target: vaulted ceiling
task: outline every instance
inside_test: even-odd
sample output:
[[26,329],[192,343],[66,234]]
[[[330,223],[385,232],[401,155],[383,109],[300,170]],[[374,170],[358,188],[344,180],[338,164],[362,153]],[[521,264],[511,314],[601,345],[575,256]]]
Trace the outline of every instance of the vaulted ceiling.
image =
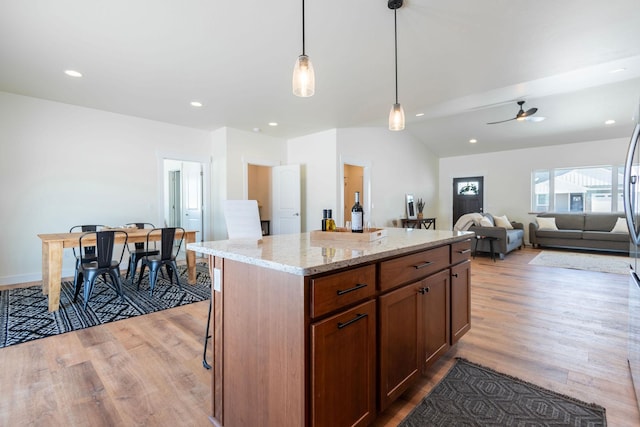
[[[80,0],[0,1],[0,91],[9,92],[197,128],[213,130],[225,126],[286,138],[290,138],[332,128],[372,126],[386,130],[389,110],[394,101],[394,60],[393,15],[385,0],[306,0],[306,49],[316,72],[316,95],[302,99],[291,94],[292,65],[302,50],[301,0],[249,1],[189,0],[112,0],[103,2]],[[430,148],[438,157],[631,136],[640,97],[640,4],[637,0],[542,0],[532,1],[496,0],[409,0],[397,11],[399,100],[408,118],[405,130]],[[537,117],[545,117],[545,121],[513,121],[489,126],[485,123],[515,117],[518,100],[526,100],[525,109],[538,107]],[[71,78],[62,73],[69,68],[82,72],[83,78]],[[203,102],[203,108],[191,107],[192,100]],[[604,125],[611,118],[617,123]]]

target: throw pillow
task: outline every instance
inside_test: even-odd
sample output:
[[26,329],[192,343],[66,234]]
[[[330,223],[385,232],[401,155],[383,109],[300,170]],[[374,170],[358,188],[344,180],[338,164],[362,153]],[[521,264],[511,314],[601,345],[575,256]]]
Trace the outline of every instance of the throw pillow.
[[487,227],[493,227],[494,225],[488,217],[484,216],[483,216],[480,222],[480,226]]
[[504,216],[494,216],[494,220],[497,227],[503,227],[506,229],[513,229],[511,222],[507,219],[506,215],[502,215]]
[[628,233],[628,229],[627,225],[626,220],[625,218],[618,218],[615,225],[611,231],[611,232],[620,233]]
[[558,230],[554,217],[544,218],[537,217],[536,220],[539,230],[543,230],[552,231]]

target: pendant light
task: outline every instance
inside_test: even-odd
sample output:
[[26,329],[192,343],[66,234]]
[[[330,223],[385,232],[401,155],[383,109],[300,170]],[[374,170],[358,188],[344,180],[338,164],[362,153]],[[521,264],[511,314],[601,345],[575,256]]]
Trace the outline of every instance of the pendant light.
[[389,130],[396,131],[404,130],[405,125],[405,118],[403,109],[401,105],[398,101],[398,88],[397,43],[397,21],[396,12],[403,4],[403,0],[388,0],[388,8],[394,10],[394,27],[395,49],[395,102],[392,107],[389,116]]
[[315,79],[313,67],[309,58],[305,52],[305,2],[302,0],[302,53],[298,58],[294,67],[292,83],[293,94],[300,97],[309,97],[313,95],[315,91]]

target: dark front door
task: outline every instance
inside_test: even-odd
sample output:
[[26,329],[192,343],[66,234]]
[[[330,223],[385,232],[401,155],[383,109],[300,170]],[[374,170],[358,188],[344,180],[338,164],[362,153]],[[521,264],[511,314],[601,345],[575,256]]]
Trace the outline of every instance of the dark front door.
[[453,178],[453,225],[455,225],[458,219],[464,214],[478,212],[483,212],[483,177],[467,177],[463,178]]

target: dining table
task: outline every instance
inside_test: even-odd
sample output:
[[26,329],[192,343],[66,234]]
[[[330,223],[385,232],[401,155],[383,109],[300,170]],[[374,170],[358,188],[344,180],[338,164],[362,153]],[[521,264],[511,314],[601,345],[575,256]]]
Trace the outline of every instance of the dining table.
[[[61,233],[37,234],[42,242],[42,293],[48,296],[48,310],[51,312],[59,310],[62,274],[63,252],[64,248],[74,248],[79,247],[79,239],[83,232],[65,232]],[[196,242],[196,231],[190,230],[185,230],[184,243],[188,275],[188,284],[196,284],[196,266],[195,251],[186,249],[187,244]],[[109,228],[115,231],[119,230],[127,232],[127,243],[133,243],[146,242],[150,229],[126,228]],[[122,245],[125,241],[125,236],[121,233],[115,233],[115,243]],[[161,239],[161,233],[153,233],[149,235],[149,241],[157,241]],[[92,239],[84,238],[83,245],[92,243]],[[179,228],[176,232],[177,239],[183,235]]]

